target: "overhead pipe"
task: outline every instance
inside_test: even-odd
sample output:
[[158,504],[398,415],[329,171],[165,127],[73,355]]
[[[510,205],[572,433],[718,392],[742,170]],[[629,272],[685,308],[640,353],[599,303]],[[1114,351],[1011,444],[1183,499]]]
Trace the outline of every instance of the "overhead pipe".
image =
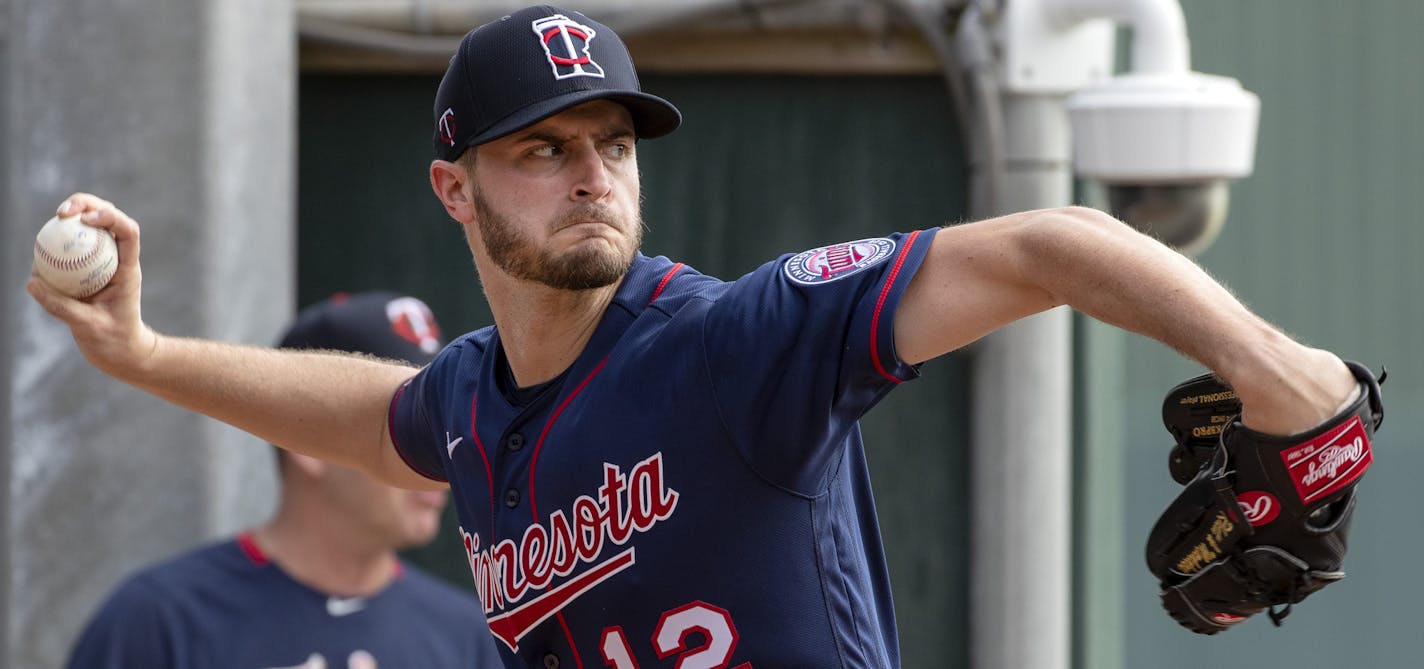
[[1060,27],[1066,28],[1083,21],[1106,18],[1130,27],[1133,33],[1132,68],[1136,74],[1177,74],[1190,72],[1190,49],[1184,15],[1179,0],[1042,0],[1044,9]]
[[[470,0],[297,0],[298,33],[304,38],[381,50],[425,55],[434,50],[452,51],[457,39],[471,29],[524,7],[528,3],[522,0],[493,0],[478,2]],[[622,37],[679,29],[752,32],[780,29],[803,29],[854,26],[865,27],[867,3],[854,0],[665,0],[657,3],[644,0],[592,0],[579,3],[578,10],[617,30]]]

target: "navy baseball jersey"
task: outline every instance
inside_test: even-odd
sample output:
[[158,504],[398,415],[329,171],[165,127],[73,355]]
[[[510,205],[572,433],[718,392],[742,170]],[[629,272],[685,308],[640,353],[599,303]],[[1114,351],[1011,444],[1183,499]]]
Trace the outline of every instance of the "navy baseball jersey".
[[893,350],[893,322],[898,304],[936,233],[932,230],[840,244],[782,257],[729,284],[668,260],[638,255],[579,359],[562,376],[534,388],[515,387],[496,328],[485,328],[455,340],[393,397],[389,424],[397,449],[413,471],[450,484],[472,572],[496,644],[509,667],[648,669],[881,669],[898,666],[898,648],[888,579],[857,420],[896,385],[919,374]]
[[367,598],[333,597],[300,584],[267,559],[246,534],[237,539],[203,547],[143,570],[124,582],[101,607],[77,641],[68,665],[72,669],[394,669],[414,667],[476,669],[501,666],[475,598],[407,565],[387,588]]

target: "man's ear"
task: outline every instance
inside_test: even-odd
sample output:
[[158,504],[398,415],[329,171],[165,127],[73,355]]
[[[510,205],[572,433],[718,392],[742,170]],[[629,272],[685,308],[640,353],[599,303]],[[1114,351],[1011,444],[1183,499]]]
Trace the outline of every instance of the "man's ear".
[[440,200],[451,217],[462,224],[471,222],[474,217],[474,210],[466,189],[469,177],[464,168],[456,163],[437,159],[432,162],[430,168],[430,180],[433,191]]

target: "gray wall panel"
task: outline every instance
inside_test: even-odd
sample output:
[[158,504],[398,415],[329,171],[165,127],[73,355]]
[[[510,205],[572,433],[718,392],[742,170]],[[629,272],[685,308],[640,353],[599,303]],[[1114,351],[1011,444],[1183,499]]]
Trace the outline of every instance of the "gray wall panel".
[[0,331],[0,354],[6,385],[0,419],[5,448],[0,551],[8,584],[0,590],[5,626],[0,668],[25,669],[61,666],[74,636],[102,598],[128,573],[159,557],[259,519],[272,504],[275,482],[267,450],[255,439],[105,378],[79,355],[66,328],[23,295],[33,236],[65,195],[80,189],[111,199],[143,224],[144,316],[162,332],[239,341],[269,341],[291,313],[293,274],[290,242],[282,236],[291,230],[294,54],[292,4],[275,0],[155,0],[135,2],[21,0],[4,5],[0,91],[5,122],[0,127],[0,232],[4,237],[4,329]]

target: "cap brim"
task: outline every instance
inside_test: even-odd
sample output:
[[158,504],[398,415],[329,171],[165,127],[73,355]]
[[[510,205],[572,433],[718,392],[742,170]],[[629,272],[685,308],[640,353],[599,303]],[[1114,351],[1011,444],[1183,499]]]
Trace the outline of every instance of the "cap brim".
[[487,129],[471,138],[465,146],[474,146],[494,140],[532,125],[577,105],[594,100],[607,99],[624,105],[632,116],[637,136],[643,140],[665,136],[677,129],[681,122],[681,114],[673,104],[655,95],[634,91],[593,89],[576,91],[553,97],[522,108],[517,112],[497,122]]

